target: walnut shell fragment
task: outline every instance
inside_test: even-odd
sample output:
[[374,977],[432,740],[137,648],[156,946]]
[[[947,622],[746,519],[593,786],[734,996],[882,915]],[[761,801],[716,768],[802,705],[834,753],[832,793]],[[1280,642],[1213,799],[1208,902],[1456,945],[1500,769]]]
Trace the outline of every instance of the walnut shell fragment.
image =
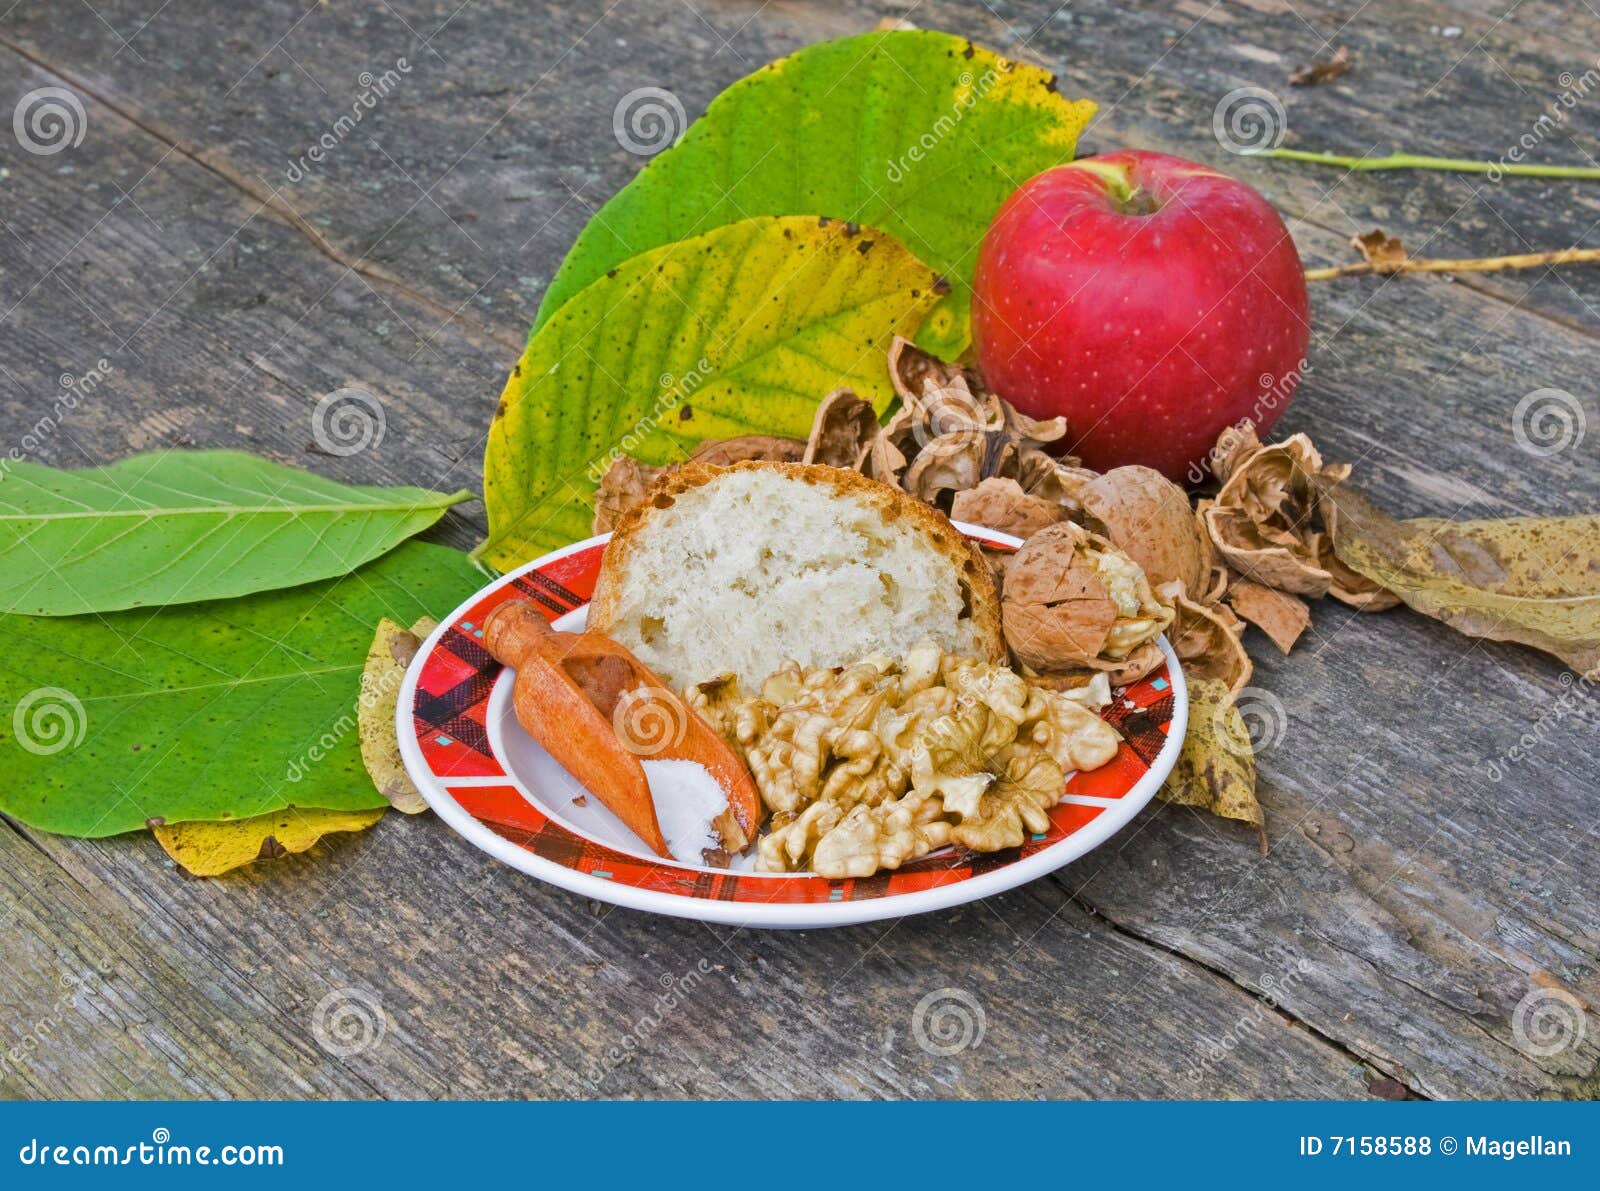
[[1213,562],[1210,542],[1192,510],[1187,494],[1176,484],[1151,468],[1134,465],[1115,468],[1088,481],[1075,494],[1083,509],[1085,521],[1139,564],[1154,589],[1175,581],[1183,583],[1187,592],[1203,592]]
[[[908,462],[899,483],[908,493],[948,511],[955,496],[995,477],[1015,480],[1027,495],[1058,503],[1068,514],[1077,508],[1070,494],[1081,480],[1072,474],[1075,461],[1054,459],[1044,448],[1066,436],[1068,426],[1063,418],[1041,420],[1028,417],[985,388],[977,372],[939,359],[897,336],[889,354],[889,370],[893,384],[904,405],[900,415],[879,438],[891,438],[893,451]],[[880,479],[892,468],[893,455],[886,466],[874,462],[869,473]]]
[[627,512],[643,501],[651,483],[664,469],[648,466],[625,454],[616,456],[606,471],[594,496],[594,515],[591,529],[596,534],[610,532]]
[[699,444],[690,451],[689,460],[716,466],[731,466],[738,463],[753,460],[781,462],[798,462],[805,453],[806,444],[800,440],[768,435],[751,434],[720,440],[709,440]]
[[1241,642],[1245,623],[1226,605],[1191,600],[1180,584],[1172,583],[1161,587],[1160,598],[1174,607],[1176,617],[1167,632],[1169,642],[1183,665],[1186,677],[1191,681],[1203,678],[1222,681],[1234,695],[1248,685],[1253,674],[1253,665]]
[[817,408],[809,438],[800,461],[849,469],[859,469],[881,431],[872,405],[847,388],[839,388],[830,393]]
[[1140,567],[1106,539],[1072,523],[1063,521],[1037,533],[1022,546],[1007,572],[1002,608],[1003,633],[1015,657],[1037,674],[1084,669],[1114,671],[1125,682],[1127,668],[1147,665],[1146,673],[1160,663],[1161,654],[1154,641],[1173,619],[1173,610],[1158,601]]
[[1229,587],[1226,599],[1238,615],[1261,630],[1284,655],[1289,654],[1297,640],[1310,625],[1310,613],[1305,601],[1290,593],[1278,591],[1249,580],[1235,580]]
[[1318,501],[1316,485],[1319,479],[1341,480],[1348,470],[1342,465],[1325,469],[1321,456],[1303,433],[1274,444],[1249,446],[1253,431],[1245,438],[1240,432],[1225,451],[1220,443],[1212,458],[1227,476],[1214,501],[1202,503],[1200,516],[1217,552],[1235,573],[1277,590],[1314,598],[1327,594],[1333,576],[1318,564],[1312,538]]
[[1024,539],[1049,526],[1066,518],[1066,509],[1055,501],[1029,494],[1017,480],[996,476],[982,480],[973,488],[955,493],[950,512],[952,519],[983,526]]

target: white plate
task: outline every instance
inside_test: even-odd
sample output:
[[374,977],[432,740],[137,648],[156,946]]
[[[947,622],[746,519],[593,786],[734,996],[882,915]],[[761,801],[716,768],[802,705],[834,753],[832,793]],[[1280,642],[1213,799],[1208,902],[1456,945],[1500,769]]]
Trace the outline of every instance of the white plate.
[[[399,696],[396,726],[403,760],[412,779],[436,814],[473,844],[514,868],[586,897],[651,912],[730,925],[790,928],[837,926],[939,910],[1001,892],[1053,871],[1104,842],[1148,803],[1175,763],[1187,724],[1187,692],[1179,663],[1164,639],[1165,668],[1116,694],[1105,715],[1126,737],[1116,759],[1092,773],[1070,775],[1065,800],[1051,812],[1051,829],[1015,850],[980,855],[949,848],[892,872],[865,879],[832,880],[809,874],[756,874],[752,855],[739,858],[726,870],[660,859],[544,751],[517,723],[511,703],[512,675],[490,660],[481,643],[481,625],[488,612],[508,598],[532,598],[546,609],[558,629],[582,628],[607,534],[545,556],[488,585],[454,611],[424,643],[406,674]],[[968,536],[1004,548],[1021,544],[1013,537],[957,523]]]

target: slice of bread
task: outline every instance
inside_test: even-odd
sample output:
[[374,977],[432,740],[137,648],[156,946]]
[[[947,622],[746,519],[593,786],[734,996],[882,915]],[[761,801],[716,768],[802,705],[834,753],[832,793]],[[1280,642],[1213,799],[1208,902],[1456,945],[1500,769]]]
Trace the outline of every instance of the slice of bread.
[[875,652],[899,659],[916,643],[930,639],[949,652],[996,662],[1004,658],[999,602],[990,570],[982,556],[940,512],[897,489],[844,469],[807,464],[748,462],[724,469],[692,462],[656,482],[646,499],[621,519],[607,548],[587,624],[626,646],[670,685],[678,688],[732,671],[750,692],[787,660],[826,666],[852,664]]

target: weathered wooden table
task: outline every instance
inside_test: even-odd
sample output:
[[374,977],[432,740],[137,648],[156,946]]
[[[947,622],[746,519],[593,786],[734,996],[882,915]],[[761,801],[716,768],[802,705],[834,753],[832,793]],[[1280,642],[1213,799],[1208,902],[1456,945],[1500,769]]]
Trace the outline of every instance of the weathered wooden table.
[[[1600,1020],[1552,1055],[1513,1018],[1535,989],[1600,999],[1597,699],[1552,661],[1519,648],[1468,641],[1405,610],[1367,618],[1325,602],[1310,639],[1285,660],[1255,642],[1259,679],[1288,709],[1287,734],[1261,758],[1272,853],[1262,860],[1252,833],[1187,810],[1155,806],[1107,845],[1049,879],[956,912],[832,932],[764,933],[705,927],[594,905],[493,864],[431,817],[388,816],[375,830],[216,882],[183,879],[148,836],[89,842],[0,830],[0,1094],[33,1097],[770,1097],[1454,1097],[1595,1096]],[[85,108],[84,139],[50,156],[0,149],[0,442],[34,459],[77,467],[160,446],[240,446],[351,481],[476,486],[488,417],[547,279],[588,214],[640,166],[612,135],[613,106],[638,86],[668,87],[694,115],[718,89],[775,55],[900,14],[1045,63],[1103,106],[1084,148],[1157,147],[1236,171],[1280,204],[1309,263],[1346,260],[1348,235],[1380,224],[1430,256],[1470,256],[1596,243],[1600,184],[1331,170],[1229,155],[1213,135],[1213,109],[1235,87],[1268,87],[1286,105],[1289,145],[1359,154],[1400,148],[1498,160],[1526,136],[1531,159],[1585,164],[1600,156],[1600,15],[1561,0],[1248,0],[1242,3],[915,3],[906,8],[791,0],[377,1],[19,0],[0,15],[0,98],[66,87]],[[1546,458],[1518,450],[1511,425],[1519,398],[1543,387],[1571,392],[1595,420],[1600,268],[1443,278],[1347,279],[1315,288],[1312,370],[1281,429],[1308,431],[1396,513],[1475,516],[1575,512],[1600,507],[1600,426]],[[311,406],[344,384],[382,394],[389,428],[379,448],[342,459],[309,451]],[[388,1028],[377,1044],[340,1058],[313,1037],[315,1006],[350,989],[379,1001]],[[910,1026],[921,998],[957,989],[982,1011],[982,1040],[952,1055],[920,1048]],[[1358,65],[1335,83],[1290,89],[1287,73],[1343,44]],[[294,166],[389,71],[395,85],[309,169]],[[103,359],[105,380],[46,434],[39,419]],[[485,528],[479,504],[449,516],[436,537],[464,548]]]

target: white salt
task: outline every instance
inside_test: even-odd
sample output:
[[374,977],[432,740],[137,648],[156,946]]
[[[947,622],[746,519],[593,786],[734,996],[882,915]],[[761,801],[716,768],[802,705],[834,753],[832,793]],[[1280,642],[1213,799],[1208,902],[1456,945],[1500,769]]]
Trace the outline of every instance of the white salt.
[[646,760],[642,762],[655,805],[658,821],[672,856],[681,862],[704,864],[703,850],[722,846],[712,822],[729,808],[727,793],[703,764],[690,760]]

